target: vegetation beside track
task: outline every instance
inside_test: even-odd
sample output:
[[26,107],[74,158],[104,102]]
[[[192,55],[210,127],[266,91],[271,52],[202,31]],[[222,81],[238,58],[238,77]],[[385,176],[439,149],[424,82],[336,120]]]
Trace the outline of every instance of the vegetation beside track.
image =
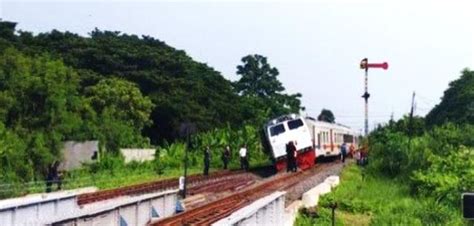
[[300,212],[295,225],[331,225],[332,219],[330,204],[337,203],[336,216],[336,225],[458,225],[463,224],[458,210],[452,207],[437,204],[435,200],[430,198],[413,197],[410,192],[410,187],[401,181],[379,176],[372,174],[365,169],[353,164],[349,164],[344,169],[341,176],[341,183],[337,188],[327,195],[320,198],[319,206],[315,209],[304,210]]
[[343,172],[342,184],[334,193],[321,198],[321,207],[317,210],[318,217],[310,217],[306,214],[298,218],[298,224],[302,225],[314,223],[325,224],[329,223],[330,210],[326,208],[329,202],[336,201],[339,205],[338,223],[353,226],[358,219],[363,219],[360,225],[463,225],[463,221],[460,213],[461,193],[474,191],[474,119],[473,115],[474,95],[474,71],[464,69],[460,78],[450,83],[439,104],[432,109],[426,117],[406,116],[397,121],[390,120],[387,124],[378,126],[368,137],[369,144],[369,163],[364,170],[352,165]]

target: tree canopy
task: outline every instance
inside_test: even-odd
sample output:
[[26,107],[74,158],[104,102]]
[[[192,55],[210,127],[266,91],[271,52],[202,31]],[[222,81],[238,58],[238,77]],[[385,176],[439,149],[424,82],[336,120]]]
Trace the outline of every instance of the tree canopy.
[[259,113],[264,115],[264,118],[274,117],[290,113],[298,113],[301,108],[301,103],[300,99],[302,95],[300,93],[292,94],[284,94],[285,89],[282,84],[278,79],[279,72],[277,68],[271,66],[268,62],[266,57],[256,54],[254,55],[248,55],[242,58],[243,65],[237,66],[237,74],[242,77],[234,83],[234,87],[239,94],[246,99],[247,104],[259,106],[259,109],[265,109],[264,111]]
[[440,103],[433,108],[426,116],[426,121],[429,126],[436,125],[440,125],[446,122],[452,122],[457,124],[461,124],[465,123],[474,124],[474,72],[468,69],[464,69],[461,74],[460,78],[451,82],[447,90],[445,91]]
[[83,92],[88,87],[96,84],[100,81],[107,78],[118,78],[135,83],[139,90],[153,102],[153,107],[150,119],[152,123],[146,126],[144,133],[154,144],[166,140],[173,140],[177,135],[180,124],[184,121],[192,121],[196,123],[200,130],[207,130],[211,128],[225,126],[228,122],[232,125],[239,125],[243,120],[241,102],[230,81],[225,79],[221,74],[205,64],[194,61],[183,51],[174,49],[163,42],[149,36],[140,36],[123,34],[117,31],[103,31],[96,29],[90,33],[90,37],[84,37],[68,32],[53,31],[36,35],[25,31],[15,32],[15,23],[7,22],[0,22],[0,47],[13,47],[28,55],[34,55],[48,53],[54,58],[61,59],[65,65],[74,69],[78,74],[80,87],[79,91]]
[[331,123],[334,123],[335,121],[335,117],[331,110],[326,109],[322,109],[321,113],[319,114],[317,118],[319,121],[323,121]]

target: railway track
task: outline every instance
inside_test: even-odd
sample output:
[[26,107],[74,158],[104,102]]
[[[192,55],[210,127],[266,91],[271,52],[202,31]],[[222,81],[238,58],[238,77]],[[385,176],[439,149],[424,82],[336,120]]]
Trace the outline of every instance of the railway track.
[[327,167],[327,164],[323,164],[308,170],[285,175],[260,184],[240,192],[238,192],[223,198],[209,203],[200,207],[193,209],[187,211],[168,218],[163,219],[156,222],[153,222],[149,225],[162,225],[166,226],[183,225],[209,225],[229,215],[233,212],[273,192],[280,190],[286,190],[301,182],[306,178],[311,176]]
[[[178,178],[167,179],[158,181],[145,183],[118,188],[99,191],[80,195],[77,201],[78,205],[83,205],[128,195],[136,195],[158,191],[178,188]],[[251,180],[251,176],[245,174],[248,174],[243,171],[218,171],[220,172],[213,173],[208,176],[200,175],[192,175],[187,178],[189,185],[190,193],[193,194],[210,191],[215,188],[214,184],[218,184],[227,181],[228,185],[233,180]],[[230,186],[225,186],[220,189],[230,189]]]

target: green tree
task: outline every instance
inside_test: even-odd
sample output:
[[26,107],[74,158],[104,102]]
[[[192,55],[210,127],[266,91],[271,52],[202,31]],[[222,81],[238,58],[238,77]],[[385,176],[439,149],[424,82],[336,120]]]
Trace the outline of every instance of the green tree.
[[55,160],[61,158],[60,152],[62,141],[75,138],[76,133],[82,122],[79,112],[82,105],[82,100],[78,94],[78,84],[79,80],[76,73],[72,69],[65,67],[61,61],[53,60],[49,56],[27,57],[13,49],[8,49],[0,53],[0,103],[2,107],[0,111],[0,119],[5,126],[22,138],[27,146],[28,158],[37,173],[44,174],[48,164]]
[[319,121],[323,121],[331,123],[334,123],[335,121],[335,117],[331,110],[326,109],[322,109],[321,113],[319,114],[317,118]]
[[101,80],[98,84],[86,89],[87,98],[87,102],[97,114],[98,122],[98,136],[102,138],[101,140],[105,142],[108,149],[116,151],[121,147],[135,145],[142,146],[148,142],[141,135],[143,128],[147,125],[152,124],[149,118],[154,105],[149,98],[142,95],[138,87],[133,83],[123,80],[115,78]]
[[395,121],[391,119],[388,124],[387,127],[394,132],[399,132],[405,134],[403,135],[412,136],[420,136],[424,134],[425,130],[425,120],[424,118],[419,116],[413,116],[412,120],[408,115],[404,115],[402,118],[397,121]]
[[0,184],[4,185],[0,190],[0,198],[4,197],[9,196],[13,189],[12,184],[20,182],[24,182],[32,179],[34,174],[32,164],[26,152],[26,145],[17,135],[10,131],[0,121]]
[[440,103],[437,105],[427,114],[426,119],[428,125],[430,126],[443,124],[445,122],[451,122],[459,124],[466,123],[474,124],[474,72],[467,68],[462,71],[460,78],[451,82],[447,90],[445,91]]
[[[260,108],[265,115],[263,118],[273,117],[293,112],[298,112],[301,108],[300,93],[290,95],[283,93],[285,89],[282,84],[278,79],[279,72],[277,68],[273,67],[267,62],[267,57],[256,54],[254,55],[249,55],[242,58],[243,65],[237,65],[237,74],[242,77],[234,84],[235,90],[242,96],[247,99],[246,103],[251,103]],[[247,108],[251,106],[244,106]]]
[[229,123],[234,127],[240,126],[243,120],[241,116],[242,100],[234,91],[231,82],[227,80],[217,71],[205,64],[194,61],[184,51],[178,50],[157,39],[147,36],[128,35],[117,31],[103,31],[96,29],[90,33],[90,37],[84,37],[68,32],[53,31],[36,35],[29,32],[15,31],[15,23],[5,22],[0,22],[0,46],[13,46],[29,55],[34,55],[48,53],[63,60],[66,65],[73,68],[81,76],[80,89],[81,95],[88,86],[94,85],[102,79],[113,77],[123,79],[137,84],[143,94],[153,102],[154,108],[150,117],[152,124],[146,127],[144,133],[155,143],[176,139],[179,124],[184,121],[194,121],[200,130],[209,130],[215,127],[222,127]]

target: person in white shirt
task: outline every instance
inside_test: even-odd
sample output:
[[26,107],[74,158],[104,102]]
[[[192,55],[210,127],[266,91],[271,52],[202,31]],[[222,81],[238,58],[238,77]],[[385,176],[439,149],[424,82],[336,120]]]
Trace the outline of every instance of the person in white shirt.
[[247,156],[247,150],[246,145],[243,145],[239,151],[240,159],[240,161],[241,169],[244,170],[248,171],[249,166]]

